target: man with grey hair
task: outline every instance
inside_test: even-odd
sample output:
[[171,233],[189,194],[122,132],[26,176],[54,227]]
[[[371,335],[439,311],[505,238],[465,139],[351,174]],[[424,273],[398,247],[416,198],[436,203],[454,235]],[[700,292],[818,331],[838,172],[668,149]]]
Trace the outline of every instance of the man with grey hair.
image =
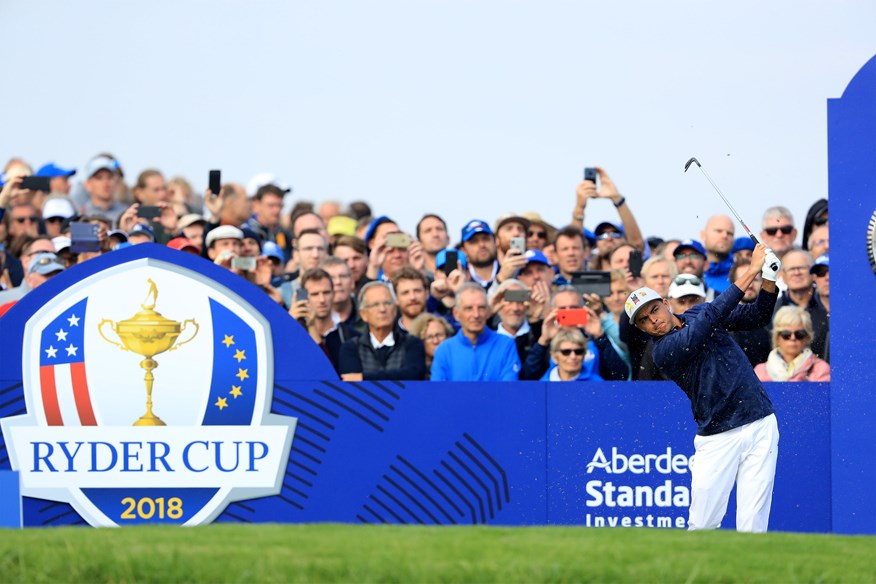
[[496,314],[493,318],[493,325],[497,333],[514,339],[520,361],[524,362],[529,351],[540,336],[545,309],[549,301],[550,293],[546,283],[542,283],[543,289],[532,290],[519,280],[513,278],[504,281],[490,292],[489,301],[492,311]]
[[339,371],[343,380],[348,381],[379,380],[424,380],[426,371],[424,345],[420,339],[403,331],[396,326],[397,303],[392,290],[385,282],[375,281],[364,285],[358,296],[358,307],[361,318],[368,325],[368,332],[355,339],[351,339],[342,345],[339,358]]
[[763,215],[762,226],[762,230],[760,234],[760,240],[766,245],[781,259],[787,251],[793,248],[797,235],[797,230],[794,226],[794,222],[792,214],[787,208],[780,206],[775,206],[767,209]]
[[453,315],[461,326],[458,333],[445,341],[436,349],[431,370],[431,381],[517,381],[521,367],[515,343],[511,338],[494,332],[486,326],[489,315],[489,309],[486,292],[480,284],[473,282],[467,282],[460,287],[456,294]]

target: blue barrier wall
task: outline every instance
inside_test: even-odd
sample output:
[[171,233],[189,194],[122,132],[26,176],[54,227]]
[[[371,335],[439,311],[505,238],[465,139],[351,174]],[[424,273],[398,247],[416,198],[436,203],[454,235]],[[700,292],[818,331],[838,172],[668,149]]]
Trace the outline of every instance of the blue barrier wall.
[[872,485],[876,484],[876,437],[872,429],[876,414],[876,385],[871,354],[876,342],[876,313],[861,303],[861,298],[867,296],[876,283],[867,248],[868,221],[876,219],[876,56],[858,72],[841,97],[828,102],[828,136],[832,279],[831,343],[832,347],[832,418],[834,531],[848,533],[876,533],[876,499],[872,494]]

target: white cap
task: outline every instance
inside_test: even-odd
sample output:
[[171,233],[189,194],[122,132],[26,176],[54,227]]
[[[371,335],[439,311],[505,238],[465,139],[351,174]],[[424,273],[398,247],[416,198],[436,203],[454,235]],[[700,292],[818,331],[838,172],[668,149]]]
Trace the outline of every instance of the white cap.
[[250,179],[247,186],[247,194],[249,198],[254,197],[259,189],[260,188],[266,185],[271,184],[275,186],[285,193],[289,192],[292,190],[290,186],[282,181],[272,173],[264,172],[257,174]]
[[47,219],[53,217],[59,217],[66,219],[75,215],[75,210],[73,204],[69,199],[63,197],[47,198],[42,206],[42,218]]
[[216,240],[223,239],[235,239],[242,241],[244,237],[243,233],[239,228],[229,225],[221,225],[211,230],[207,235],[205,241],[205,245],[209,248]]
[[654,300],[660,300],[661,296],[655,291],[648,287],[641,287],[630,294],[625,303],[625,311],[631,324],[634,324],[633,320],[637,312],[648,303]]
[[63,250],[71,247],[71,238],[64,236],[57,236],[51,240],[57,254]]
[[705,298],[706,294],[702,280],[694,274],[682,273],[677,276],[670,285],[668,294],[669,298],[676,299],[689,295],[693,295]]

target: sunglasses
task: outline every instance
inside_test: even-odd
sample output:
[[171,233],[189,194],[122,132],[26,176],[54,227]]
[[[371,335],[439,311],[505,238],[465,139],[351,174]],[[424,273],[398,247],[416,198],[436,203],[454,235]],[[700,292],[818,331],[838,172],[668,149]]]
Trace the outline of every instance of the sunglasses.
[[623,237],[623,234],[615,231],[609,231],[598,234],[596,237],[599,240],[615,239],[619,239]]
[[829,272],[829,268],[824,266],[819,266],[812,269],[812,273],[817,277],[822,277],[826,276]]
[[797,340],[804,340],[809,337],[809,333],[804,330],[797,330],[795,331],[781,331],[777,334],[784,340],[790,340],[793,336]]
[[702,280],[698,277],[694,276],[690,277],[676,276],[673,282],[678,286],[689,284],[696,286],[702,285]]
[[37,222],[39,218],[35,216],[31,216],[27,217],[17,217],[13,219],[18,223],[23,223],[28,222],[33,223]]
[[577,356],[582,356],[585,352],[585,348],[577,348],[573,349],[559,349],[558,352],[564,356],[568,356],[574,353]]
[[692,260],[704,259],[703,255],[696,252],[690,252],[686,253],[678,253],[674,254],[674,258],[677,260],[689,259]]
[[772,227],[764,228],[764,230],[767,234],[771,236],[775,236],[779,230],[782,234],[787,235],[791,233],[795,228],[791,225],[785,225],[780,227]]
[[819,217],[813,220],[813,225],[816,226],[822,226],[828,223],[828,219],[829,218],[827,216]]
[[527,235],[529,237],[536,237],[540,239],[546,239],[548,234],[544,231],[529,231]]

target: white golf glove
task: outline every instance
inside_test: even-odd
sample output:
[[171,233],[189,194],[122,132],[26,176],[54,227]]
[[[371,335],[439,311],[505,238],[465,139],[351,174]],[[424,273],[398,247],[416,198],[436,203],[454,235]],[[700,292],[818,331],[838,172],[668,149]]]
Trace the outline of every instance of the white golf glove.
[[768,280],[774,282],[776,281],[778,272],[781,268],[781,262],[772,250],[768,248],[764,265],[762,269],[762,276],[764,280]]

